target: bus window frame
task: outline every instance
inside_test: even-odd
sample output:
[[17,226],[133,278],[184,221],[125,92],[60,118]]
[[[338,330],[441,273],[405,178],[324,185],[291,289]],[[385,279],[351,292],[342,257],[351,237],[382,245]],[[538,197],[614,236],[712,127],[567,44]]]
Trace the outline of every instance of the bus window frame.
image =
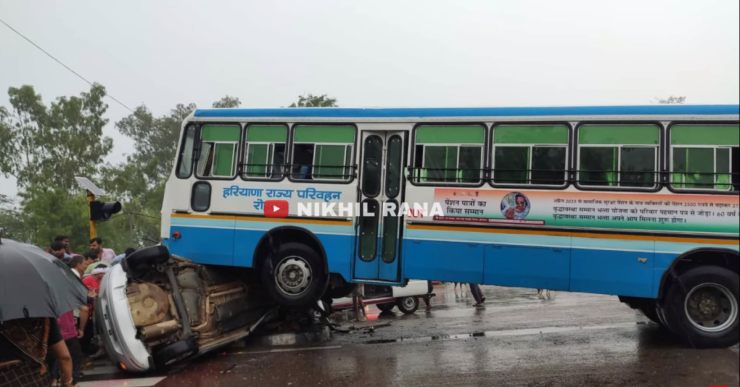
[[[451,122],[419,122],[415,123],[411,131],[411,137],[408,146],[410,150],[406,165],[406,172],[405,181],[412,185],[422,187],[462,187],[475,188],[482,187],[488,179],[489,167],[488,169],[489,162],[488,157],[490,152],[488,150],[490,131],[490,127],[485,122],[477,121],[468,122],[462,121],[455,121]],[[481,169],[478,183],[444,182],[433,182],[425,183],[414,179],[413,172],[416,167],[414,163],[416,159],[416,135],[417,129],[421,126],[481,126],[484,131],[484,140],[482,146]],[[449,144],[455,146],[462,146],[479,145],[477,144],[460,144]],[[458,166],[459,164],[459,149],[458,151]],[[450,146],[443,144],[438,144],[441,146]],[[422,165],[424,160],[422,157]]]
[[[673,147],[671,143],[671,135],[673,126],[680,125],[740,125],[740,121],[722,120],[713,121],[703,120],[690,121],[684,120],[677,120],[675,121],[670,121],[666,128],[665,135],[665,157],[667,164],[665,172],[665,176],[664,186],[672,193],[710,194],[717,195],[737,195],[740,191],[736,191],[731,188],[727,190],[723,190],[700,188],[695,189],[689,188],[676,188],[671,182],[671,175],[673,172]],[[706,145],[702,146],[685,146],[698,148],[705,147],[710,147],[714,149],[724,147],[716,145]],[[732,155],[730,150],[730,173],[732,173]],[[732,146],[725,146],[731,150]],[[716,150],[715,152],[715,161],[716,159]],[[729,184],[732,185],[732,179]],[[679,147],[683,147],[681,144]]]
[[[562,190],[566,189],[573,183],[572,166],[571,157],[575,152],[573,148],[575,145],[573,135],[575,131],[572,122],[566,121],[495,121],[491,127],[489,154],[490,162],[490,166],[488,169],[489,174],[487,179],[488,185],[494,188],[516,188],[539,189]],[[494,133],[496,127],[503,125],[520,125],[524,126],[547,125],[563,125],[567,128],[568,134],[568,141],[565,145],[566,149],[566,156],[564,174],[564,184],[560,185],[503,183],[494,183],[495,154]],[[547,145],[539,144],[541,146],[555,146],[550,144]],[[513,146],[519,146],[523,144],[513,144]],[[532,147],[538,144],[528,144]]]
[[[235,121],[227,122],[219,121],[217,122],[200,122],[196,134],[196,146],[194,146],[194,161],[193,175],[196,179],[205,181],[207,180],[234,181],[241,173],[240,162],[243,150],[243,145],[244,123]],[[236,143],[236,149],[234,153],[234,174],[230,177],[219,177],[213,176],[205,177],[198,175],[198,167],[200,160],[200,155],[202,143],[202,131],[203,127],[208,125],[214,125],[235,126],[239,126],[239,139]]]
[[[572,137],[574,150],[574,154],[573,184],[578,190],[587,191],[644,192],[659,192],[663,187],[664,165],[665,139],[665,127],[662,122],[658,121],[639,120],[629,121],[617,120],[619,121],[579,121],[574,128],[574,136]],[[584,185],[580,183],[580,147],[579,136],[581,127],[585,125],[652,125],[657,127],[659,135],[657,144],[653,145],[647,144],[589,144],[585,147],[617,147],[620,151],[617,155],[621,156],[621,148],[626,145],[629,147],[644,147],[656,149],[655,156],[656,161],[654,175],[654,184],[650,187],[626,187],[602,185]],[[621,168],[618,172],[618,177],[621,172]]]
[[[177,160],[174,172],[175,178],[183,180],[190,179],[195,174],[196,164],[195,152],[198,140],[199,130],[197,123],[193,122],[188,122],[181,126],[181,135],[179,147],[176,150]],[[191,165],[188,174],[181,176],[179,173],[183,158],[183,149],[187,140],[185,132],[192,127],[193,130],[193,148],[190,155],[191,159]]]
[[[243,150],[242,152],[242,156],[239,160],[238,167],[238,174],[243,181],[281,182],[285,179],[286,175],[289,175],[288,164],[288,157],[289,151],[288,146],[290,139],[290,124],[283,122],[248,122],[243,125],[243,130],[241,146]],[[286,131],[284,158],[282,166],[283,168],[283,172],[278,179],[274,178],[266,178],[250,177],[246,176],[246,169],[248,165],[246,158],[248,154],[247,151],[248,146],[247,133],[249,126],[260,126],[263,125],[284,126]],[[276,144],[278,143],[264,142],[253,142],[257,144]]]
[[[286,158],[289,162],[286,165],[286,171],[288,182],[303,184],[309,183],[324,184],[350,184],[354,182],[358,175],[357,154],[359,131],[357,124],[352,122],[293,122],[289,127],[288,140],[286,154]],[[293,150],[295,144],[294,139],[295,128],[302,125],[317,126],[351,126],[354,130],[354,139],[353,143],[328,143],[331,145],[346,145],[351,144],[352,148],[352,153],[350,157],[351,164],[346,166],[350,172],[349,179],[345,180],[313,179],[297,179],[293,177],[292,169],[294,164],[293,159],[294,155]],[[297,144],[304,144],[303,141]],[[312,143],[315,144],[325,144],[323,143]]]

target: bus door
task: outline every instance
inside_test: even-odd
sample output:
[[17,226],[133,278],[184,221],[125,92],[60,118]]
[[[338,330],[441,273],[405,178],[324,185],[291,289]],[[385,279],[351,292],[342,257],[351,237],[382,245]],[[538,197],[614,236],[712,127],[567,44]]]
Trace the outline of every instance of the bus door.
[[405,133],[389,131],[362,131],[361,141],[360,186],[359,200],[360,206],[360,213],[357,219],[357,242],[354,261],[354,280],[372,280],[396,282],[400,280],[400,233],[402,218],[400,212],[400,206],[402,199],[402,188],[404,183],[403,168],[405,157]]

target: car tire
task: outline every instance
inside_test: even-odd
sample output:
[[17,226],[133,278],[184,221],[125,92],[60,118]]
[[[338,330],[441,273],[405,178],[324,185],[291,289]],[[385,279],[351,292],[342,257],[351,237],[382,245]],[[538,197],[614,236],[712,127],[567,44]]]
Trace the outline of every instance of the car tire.
[[317,252],[302,243],[285,243],[278,247],[277,251],[267,258],[261,269],[261,281],[271,298],[280,305],[292,307],[300,307],[313,306],[321,297],[326,290],[328,283],[328,278],[325,272],[323,261]]
[[125,272],[130,274],[134,274],[141,271],[146,271],[153,266],[167,262],[171,256],[166,246],[158,245],[144,248],[135,251],[123,260],[121,264]]
[[377,304],[375,305],[383,312],[390,312],[396,305],[395,303],[391,302],[387,303],[383,303]]
[[397,305],[399,309],[405,314],[413,314],[417,310],[419,306],[419,302],[418,297],[409,296],[407,297],[403,297],[397,300]]
[[176,362],[191,356],[197,353],[198,349],[195,339],[191,338],[191,339],[182,340],[165,346],[156,351],[153,356],[155,364],[158,369],[164,368]]
[[704,266],[691,269],[682,274],[670,284],[661,308],[669,329],[688,345],[699,348],[717,348],[730,346],[738,343],[738,292],[740,287],[737,273],[718,266]]

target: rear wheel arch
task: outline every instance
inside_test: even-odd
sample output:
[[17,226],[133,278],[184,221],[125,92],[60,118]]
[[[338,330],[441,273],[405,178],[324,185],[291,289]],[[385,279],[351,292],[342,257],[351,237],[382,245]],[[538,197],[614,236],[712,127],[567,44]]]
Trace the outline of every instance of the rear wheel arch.
[[740,253],[734,250],[719,248],[698,248],[686,252],[674,259],[672,263],[662,276],[658,293],[658,299],[663,300],[671,283],[677,279],[682,274],[694,268],[704,266],[716,266],[728,269],[740,275]]

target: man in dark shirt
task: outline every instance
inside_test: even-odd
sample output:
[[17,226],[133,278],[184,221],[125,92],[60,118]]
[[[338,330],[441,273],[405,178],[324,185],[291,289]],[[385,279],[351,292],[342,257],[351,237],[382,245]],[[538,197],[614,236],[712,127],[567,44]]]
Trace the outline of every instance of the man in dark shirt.
[[0,387],[21,386],[49,386],[49,373],[45,361],[48,351],[59,363],[61,374],[61,385],[65,387],[73,385],[71,357],[54,318],[31,318],[11,320],[0,323]]

